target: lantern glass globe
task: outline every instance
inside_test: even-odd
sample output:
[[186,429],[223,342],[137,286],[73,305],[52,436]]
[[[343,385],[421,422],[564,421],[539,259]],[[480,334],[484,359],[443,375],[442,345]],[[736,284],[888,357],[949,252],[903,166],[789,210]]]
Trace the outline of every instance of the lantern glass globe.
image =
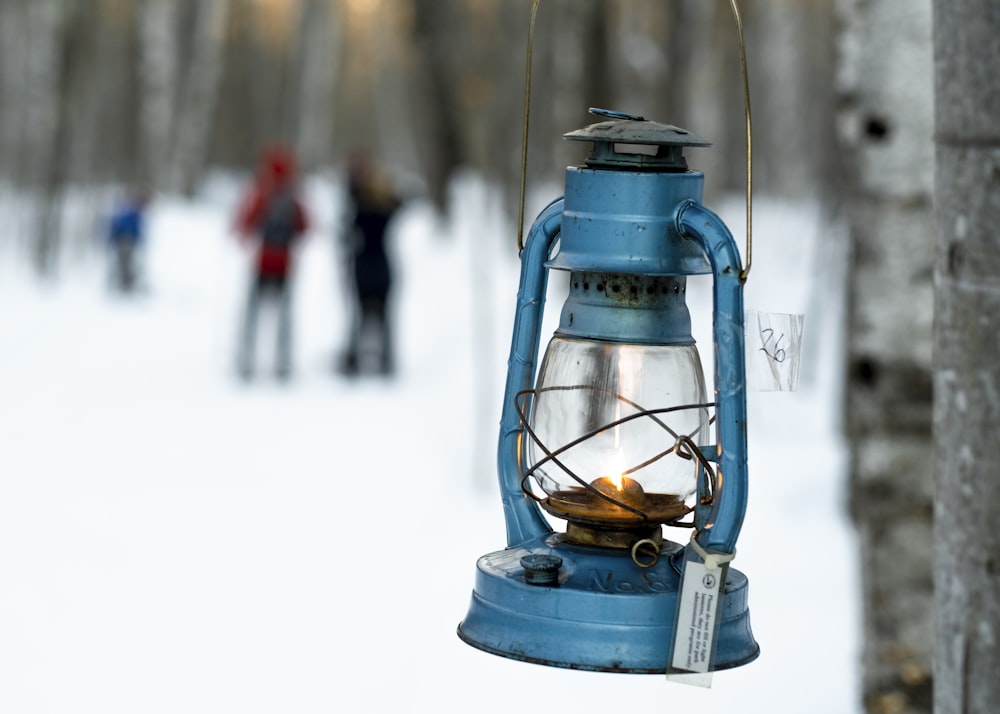
[[[695,344],[671,345],[625,344],[555,336],[550,342],[540,369],[529,420],[535,439],[529,440],[527,456],[537,483],[547,497],[542,506],[556,515],[598,520],[641,520],[664,523],[683,514],[683,503],[696,491],[698,461],[690,457],[689,448],[678,448],[678,437],[688,437],[695,445],[707,442],[709,422],[705,382],[699,354]],[[614,508],[609,499],[617,501],[631,508]]]

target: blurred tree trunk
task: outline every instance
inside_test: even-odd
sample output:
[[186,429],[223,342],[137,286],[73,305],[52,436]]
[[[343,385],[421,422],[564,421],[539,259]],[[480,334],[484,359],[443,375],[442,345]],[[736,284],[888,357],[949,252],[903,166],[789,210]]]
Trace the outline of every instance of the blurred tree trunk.
[[936,602],[935,709],[936,714],[986,714],[998,711],[1000,684],[996,669],[1000,624],[1000,539],[996,526],[1000,505],[1000,481],[997,477],[1000,446],[996,433],[1000,418],[1000,238],[1000,90],[1000,6],[993,0],[934,0],[937,149],[937,233],[935,349],[935,431],[937,479],[935,569]]
[[263,121],[255,94],[261,83],[259,68],[259,52],[254,34],[254,11],[249,0],[231,0],[223,42],[223,72],[218,84],[219,106],[213,124],[211,161],[222,166],[247,170],[253,165],[265,133]]
[[693,168],[705,173],[706,200],[743,186],[744,170],[732,157],[742,155],[745,134],[742,110],[742,89],[736,29],[729,2],[702,2],[698,0],[686,0],[682,5],[684,27],[677,30],[689,34],[690,46],[681,66],[673,68],[672,75],[682,72],[686,75],[685,93],[677,97],[678,116],[669,120],[713,142],[713,150],[692,152],[688,160]]
[[40,178],[37,220],[34,236],[34,266],[39,275],[52,276],[56,268],[62,228],[62,218],[75,138],[96,134],[93,122],[88,124],[81,93],[84,78],[90,79],[96,64],[93,60],[92,44],[99,25],[96,17],[82,0],[55,4],[43,3],[32,4],[41,11],[39,28],[42,33],[51,33],[53,45],[49,53],[37,55],[43,92],[51,93],[40,116],[42,125],[31,144]]
[[[564,0],[559,8],[559,22],[555,23],[554,40],[554,85],[550,110],[560,135],[601,119],[587,114],[589,107],[595,107],[626,111],[630,110],[618,104],[609,52],[613,44],[612,34],[615,26],[612,13],[614,6],[605,0]],[[555,168],[570,164],[581,164],[589,148],[578,143],[557,141],[557,135],[545,139],[551,144],[556,144]],[[649,111],[642,107],[632,106],[631,111]]]
[[229,8],[229,0],[215,0],[211,2],[198,2],[193,5],[194,16],[190,28],[192,33],[191,46],[184,70],[176,117],[174,149],[171,165],[170,189],[192,196],[206,164],[209,140],[217,101],[219,80],[222,73],[223,49],[222,38]]
[[932,533],[931,352],[933,232],[933,113],[930,0],[844,0],[841,4],[840,62],[838,80],[844,210],[850,231],[851,255],[848,294],[848,364],[845,416],[851,451],[851,510],[859,536],[864,627],[862,680],[865,710],[874,714],[929,712],[931,706],[932,594]]
[[27,9],[24,4],[5,0],[0,5],[0,158],[0,175],[17,185],[24,181],[26,172],[25,159],[26,152],[22,150],[27,124],[25,117],[28,107],[30,83],[29,66],[27,57],[29,42],[27,27]]
[[65,115],[66,145],[60,163],[62,189],[57,212],[72,211],[73,220],[67,220],[59,231],[62,241],[75,248],[75,256],[79,258],[87,255],[93,246],[95,229],[104,229],[99,217],[107,210],[107,184],[114,181],[133,182],[139,178],[139,141],[137,115],[140,44],[136,29],[136,8],[131,2],[117,5],[82,2],[80,11],[66,20],[74,22],[72,47],[65,59],[67,65],[61,94]]
[[460,124],[463,120],[460,101],[457,95],[458,82],[455,73],[463,67],[463,60],[455,56],[456,39],[465,36],[456,22],[457,12],[454,0],[413,0],[414,21],[413,34],[416,55],[421,66],[415,77],[415,120],[418,124],[419,142],[424,151],[421,163],[431,202],[442,214],[448,214],[448,187],[451,176],[462,163],[462,140]]
[[37,273],[47,275],[53,269],[56,221],[50,209],[55,190],[53,185],[58,179],[57,145],[59,132],[61,78],[60,73],[62,20],[65,6],[54,2],[36,2],[27,7],[22,28],[27,40],[23,46],[25,75],[23,102],[23,119],[20,123],[18,150],[22,181],[28,187],[33,199],[29,209],[32,263]]
[[329,0],[304,0],[301,7],[297,37],[298,59],[297,63],[298,91],[295,148],[305,170],[314,170],[331,161],[334,89],[338,70],[340,30],[337,6]]
[[[830,0],[757,0],[753,3],[741,2],[746,16],[747,47],[754,97],[766,100],[755,102],[755,184],[762,193],[826,203],[834,186],[832,178],[835,157],[834,118],[835,90],[830,79],[835,75],[834,8]],[[730,113],[739,113],[740,98],[736,97],[728,104]]]
[[701,132],[697,127],[689,126],[687,105],[689,97],[693,96],[690,58],[699,41],[690,28],[691,18],[698,9],[691,7],[700,0],[679,0],[671,4],[671,13],[668,21],[666,55],[667,70],[665,84],[662,90],[666,100],[665,113],[659,120],[686,128],[696,133]]
[[165,187],[167,178],[164,174],[168,165],[175,118],[174,109],[178,94],[177,89],[179,59],[178,29],[180,8],[175,0],[141,0],[137,14],[139,45],[140,100],[139,107],[140,165],[137,172],[141,181],[151,188]]
[[407,87],[412,78],[407,72],[409,55],[406,50],[407,34],[408,30],[401,16],[405,14],[398,11],[388,14],[380,23],[380,40],[373,49],[373,59],[375,66],[372,81],[373,120],[381,148],[380,154],[385,163],[394,167],[407,166],[412,169],[418,167],[422,157],[418,157],[418,141],[414,131],[411,109],[412,97],[408,96]]

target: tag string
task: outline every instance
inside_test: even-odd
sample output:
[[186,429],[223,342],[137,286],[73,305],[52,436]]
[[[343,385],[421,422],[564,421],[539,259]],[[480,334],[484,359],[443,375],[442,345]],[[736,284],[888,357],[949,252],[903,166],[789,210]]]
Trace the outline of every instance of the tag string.
[[690,543],[693,550],[700,556],[708,569],[719,569],[723,565],[731,561],[735,558],[736,554],[735,550],[731,553],[710,553],[699,543],[695,537],[692,537]]
[[[740,281],[746,283],[752,263],[752,187],[753,181],[751,99],[742,20],[736,0],[729,0],[737,29],[743,89],[746,139],[746,265],[740,273]],[[521,156],[519,203],[517,226],[517,248],[519,254],[523,249],[523,238],[530,111],[533,41],[536,17],[541,0],[533,0],[531,9],[526,54],[523,121]]]

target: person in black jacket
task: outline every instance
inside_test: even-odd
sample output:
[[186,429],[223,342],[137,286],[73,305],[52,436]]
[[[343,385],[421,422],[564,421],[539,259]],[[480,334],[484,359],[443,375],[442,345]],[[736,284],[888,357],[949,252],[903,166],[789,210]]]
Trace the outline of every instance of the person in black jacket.
[[[388,312],[388,303],[393,281],[392,270],[386,248],[386,239],[390,223],[401,204],[400,199],[387,181],[380,174],[374,161],[365,152],[357,152],[349,157],[347,164],[347,188],[350,207],[346,244],[350,275],[353,279],[354,304],[353,317],[347,350],[342,360],[341,371],[348,375],[355,375],[367,368],[364,357],[374,351],[374,370],[383,374],[391,374],[394,369],[392,332]],[[372,343],[374,350],[362,350],[364,346]]]

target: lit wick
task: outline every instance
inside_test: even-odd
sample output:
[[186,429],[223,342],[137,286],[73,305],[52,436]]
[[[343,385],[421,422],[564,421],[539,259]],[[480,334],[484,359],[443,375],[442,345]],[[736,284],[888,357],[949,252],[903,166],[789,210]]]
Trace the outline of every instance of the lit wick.
[[597,491],[621,503],[634,507],[638,507],[642,505],[645,499],[645,493],[638,481],[622,475],[616,478],[605,476],[595,479],[591,484]]

